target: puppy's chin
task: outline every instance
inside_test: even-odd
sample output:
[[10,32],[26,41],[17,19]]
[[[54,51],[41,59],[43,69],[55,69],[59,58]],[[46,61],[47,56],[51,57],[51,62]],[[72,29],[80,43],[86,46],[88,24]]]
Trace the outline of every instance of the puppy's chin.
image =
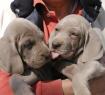
[[43,63],[41,62],[37,62],[33,64],[32,62],[30,66],[29,64],[29,66],[34,69],[39,69],[45,65],[46,63],[47,62]]
[[27,60],[26,63],[29,67],[34,69],[38,69],[42,67],[51,60],[49,59],[46,60],[45,58],[39,60],[37,58],[37,62],[36,60]]
[[62,58],[68,60],[72,60],[72,59],[74,56],[74,52],[73,51],[71,52],[67,52],[69,53],[63,54],[61,56]]

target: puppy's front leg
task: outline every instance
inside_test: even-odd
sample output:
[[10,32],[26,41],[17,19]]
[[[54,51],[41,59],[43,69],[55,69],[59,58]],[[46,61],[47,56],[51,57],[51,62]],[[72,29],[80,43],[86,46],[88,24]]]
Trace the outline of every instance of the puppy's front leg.
[[35,73],[31,71],[29,75],[25,76],[24,76],[17,74],[12,75],[10,79],[10,85],[13,91],[14,95],[36,95],[34,94],[33,94],[31,86],[33,84],[38,80],[37,75],[35,75]]
[[65,66],[61,71],[61,73],[67,77],[71,80],[72,80],[72,79],[76,72],[77,74],[78,70],[77,64],[72,64],[68,66]]
[[32,71],[31,71],[29,75],[25,76],[21,76],[24,81],[30,85],[32,85],[39,80],[38,79],[38,78],[36,74]]
[[22,78],[23,77],[20,77],[16,75],[12,75],[9,81],[10,85],[14,95],[35,95],[32,90],[31,86],[26,83]]
[[88,82],[88,80],[101,76],[105,73],[105,67],[103,67],[103,65],[97,61],[94,61],[86,63],[85,64],[79,67],[79,71],[76,73],[75,74],[73,77],[72,81],[73,85],[74,95],[91,95],[91,93],[89,89]]

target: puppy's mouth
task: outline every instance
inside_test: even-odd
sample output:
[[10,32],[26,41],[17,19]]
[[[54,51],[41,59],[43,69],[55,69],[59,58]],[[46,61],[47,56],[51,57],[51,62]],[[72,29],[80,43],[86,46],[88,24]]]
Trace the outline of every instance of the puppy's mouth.
[[59,51],[51,52],[52,59],[56,59],[60,58],[67,59],[71,59],[74,54],[74,50],[70,50],[72,51],[63,52]]
[[66,53],[61,56],[62,58],[67,59],[71,59],[74,54],[74,51],[73,51]]
[[59,57],[61,55],[59,53],[55,52],[51,52],[52,59],[55,59]]

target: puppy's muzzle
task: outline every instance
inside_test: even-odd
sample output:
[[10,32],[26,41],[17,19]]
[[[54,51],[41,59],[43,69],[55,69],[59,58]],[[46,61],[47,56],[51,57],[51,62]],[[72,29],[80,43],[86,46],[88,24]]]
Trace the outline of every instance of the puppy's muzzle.
[[57,49],[61,47],[62,44],[60,42],[54,41],[52,43],[52,47],[53,49]]

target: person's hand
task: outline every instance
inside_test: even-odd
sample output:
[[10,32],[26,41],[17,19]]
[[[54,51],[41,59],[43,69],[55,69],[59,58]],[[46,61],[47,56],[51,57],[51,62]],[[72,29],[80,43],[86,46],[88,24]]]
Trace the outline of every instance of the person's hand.
[[92,95],[105,95],[105,76],[102,77],[88,81],[90,82],[89,87],[90,85],[90,89],[92,93]]
[[72,82],[68,79],[64,79],[66,80],[62,80],[62,87],[64,95],[74,95],[73,92],[72,86]]

